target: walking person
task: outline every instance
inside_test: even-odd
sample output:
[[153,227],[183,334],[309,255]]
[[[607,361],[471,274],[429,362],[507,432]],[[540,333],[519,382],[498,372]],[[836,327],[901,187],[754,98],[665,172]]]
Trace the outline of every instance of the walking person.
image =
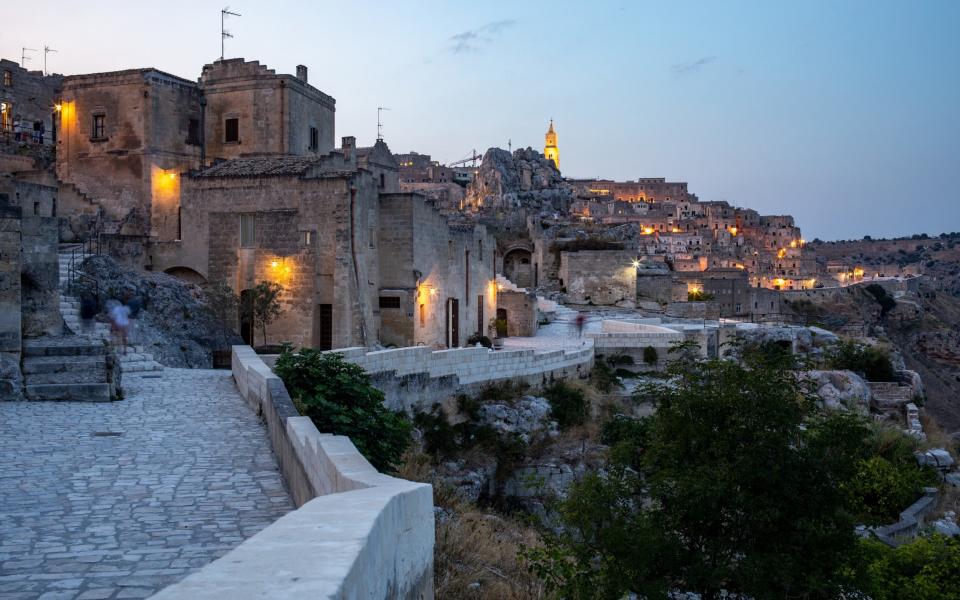
[[137,321],[144,305],[142,298],[138,295],[132,294],[128,294],[125,304],[129,310],[129,326],[128,341],[132,344],[137,344]]
[[130,310],[128,306],[116,300],[111,300],[109,304],[109,315],[111,322],[111,328],[113,333],[116,338],[116,342],[122,349],[122,353],[125,355],[127,351],[127,339],[130,322]]
[[89,292],[85,292],[81,297],[80,301],[79,316],[80,314],[82,332],[86,335],[93,333],[94,329],[95,317],[97,313],[97,304],[95,299]]

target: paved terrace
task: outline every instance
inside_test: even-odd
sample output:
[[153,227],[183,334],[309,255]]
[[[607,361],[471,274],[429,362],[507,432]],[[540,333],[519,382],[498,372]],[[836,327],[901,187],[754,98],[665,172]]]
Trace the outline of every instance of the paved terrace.
[[114,403],[0,402],[0,599],[78,600],[144,598],[218,558],[289,511],[294,509],[271,451],[265,428],[239,395],[229,371],[165,369],[160,377],[127,378],[124,387],[127,399]]

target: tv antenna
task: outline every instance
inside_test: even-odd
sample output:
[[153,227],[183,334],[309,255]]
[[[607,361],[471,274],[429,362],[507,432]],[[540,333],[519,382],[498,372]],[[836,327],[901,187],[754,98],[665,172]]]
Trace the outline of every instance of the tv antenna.
[[227,6],[221,10],[221,55],[220,59],[224,60],[225,39],[235,37],[225,29],[225,20],[226,16],[236,16],[238,17],[243,16],[238,13],[232,12],[229,10],[229,6]]
[[26,68],[26,61],[30,60],[31,58],[27,56],[27,52],[36,52],[37,50],[32,48],[22,47],[21,67]]
[[387,107],[377,107],[378,114],[377,121],[377,140],[383,140],[382,132],[383,126],[381,118],[381,112],[391,110]]
[[43,49],[44,55],[44,75],[48,75],[47,66],[47,55],[52,52],[56,53],[58,50],[53,49],[46,45],[45,44]]
[[512,155],[512,139],[508,139],[508,153],[509,151]]

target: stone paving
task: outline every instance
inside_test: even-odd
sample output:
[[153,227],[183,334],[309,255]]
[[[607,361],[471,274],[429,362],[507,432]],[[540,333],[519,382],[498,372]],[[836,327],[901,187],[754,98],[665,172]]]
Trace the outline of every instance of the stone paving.
[[144,598],[214,560],[293,509],[262,424],[238,394],[229,371],[166,369],[157,377],[129,377],[124,380],[125,400],[113,403],[39,402],[0,403],[0,599],[86,600]]

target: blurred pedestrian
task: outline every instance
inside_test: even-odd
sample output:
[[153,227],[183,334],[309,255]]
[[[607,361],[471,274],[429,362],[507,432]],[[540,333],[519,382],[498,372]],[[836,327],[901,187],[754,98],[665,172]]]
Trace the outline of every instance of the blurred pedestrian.
[[133,344],[135,344],[138,336],[137,329],[137,321],[142,310],[144,303],[140,296],[133,294],[128,294],[125,303],[129,311],[129,326],[128,341]]
[[84,292],[80,299],[79,315],[81,320],[81,328],[83,334],[88,335],[94,331],[95,318],[97,313],[97,304],[95,298],[88,292]]
[[122,348],[123,355],[127,353],[127,339],[130,323],[130,311],[129,307],[122,303],[115,300],[110,300],[108,312],[110,319],[112,332],[116,339],[116,343]]
[[582,337],[583,332],[586,320],[586,316],[583,312],[579,312],[575,318],[575,325],[578,332],[578,337]]

